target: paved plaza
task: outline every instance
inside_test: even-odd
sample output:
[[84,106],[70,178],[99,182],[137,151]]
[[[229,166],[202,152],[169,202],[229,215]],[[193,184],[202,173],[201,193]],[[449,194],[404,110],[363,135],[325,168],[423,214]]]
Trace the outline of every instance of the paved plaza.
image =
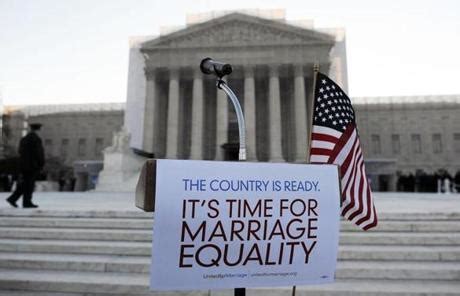
[[[133,192],[35,192],[33,201],[40,206],[38,210],[65,211],[142,211],[134,206],[135,197]],[[382,214],[401,213],[419,213],[423,214],[450,213],[460,215],[460,194],[414,193],[407,193],[396,192],[392,193],[374,193],[375,200],[375,204],[378,213]],[[11,209],[5,200],[10,193],[0,193],[0,210]],[[17,208],[18,211],[34,211],[32,210],[26,210]],[[17,203],[20,205],[21,201]]]

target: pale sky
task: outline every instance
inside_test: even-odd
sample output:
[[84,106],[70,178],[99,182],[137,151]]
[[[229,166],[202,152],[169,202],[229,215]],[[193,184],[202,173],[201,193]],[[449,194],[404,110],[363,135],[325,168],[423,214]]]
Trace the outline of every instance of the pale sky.
[[364,0],[304,1],[272,1],[234,0],[230,1],[128,0],[0,0],[0,94],[5,105],[30,104],[108,102],[122,102],[126,100],[128,56],[128,41],[130,36],[157,35],[161,26],[184,25],[186,13],[205,12],[215,10],[263,8],[285,8],[288,20],[313,19],[317,27],[342,27],[346,28],[349,87],[349,96],[366,96],[460,94],[460,1],[454,0],[397,0],[375,1]]

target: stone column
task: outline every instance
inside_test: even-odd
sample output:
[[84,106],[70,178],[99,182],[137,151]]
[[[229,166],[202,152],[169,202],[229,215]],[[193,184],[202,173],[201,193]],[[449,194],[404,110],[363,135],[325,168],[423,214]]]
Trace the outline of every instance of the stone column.
[[202,159],[203,155],[202,153],[203,143],[204,106],[203,99],[203,83],[201,71],[194,71],[193,86],[192,112],[192,123],[191,146],[191,159]]
[[257,160],[256,151],[256,117],[255,90],[254,69],[250,66],[244,68],[244,111],[246,130],[247,159],[248,160]]
[[166,158],[171,159],[176,159],[178,151],[178,139],[179,117],[179,74],[178,69],[171,69],[170,75],[169,88],[168,108],[167,129],[167,133]]
[[269,161],[275,162],[279,162],[283,161],[282,155],[281,138],[281,119],[280,96],[280,86],[278,70],[278,66],[270,66],[269,77],[269,104],[268,102],[269,116]]
[[224,160],[224,152],[221,146],[228,142],[228,106],[229,100],[227,96],[223,90],[217,89],[216,116],[216,153],[215,160]]
[[295,129],[295,162],[305,162],[307,153],[307,127],[306,100],[304,80],[303,69],[301,65],[296,65],[294,73],[294,107]]
[[158,98],[156,96],[156,77],[154,72],[145,73],[147,78],[146,85],[146,94],[145,98],[144,119],[143,142],[143,150],[150,153],[155,153],[154,145],[155,137],[155,122],[156,102]]

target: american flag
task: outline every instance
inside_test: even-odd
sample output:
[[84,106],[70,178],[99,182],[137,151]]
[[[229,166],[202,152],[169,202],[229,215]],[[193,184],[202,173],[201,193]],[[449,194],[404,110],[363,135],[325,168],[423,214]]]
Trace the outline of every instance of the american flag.
[[313,120],[310,156],[310,163],[324,163],[340,165],[342,196],[342,216],[354,223],[364,230],[371,229],[377,225],[377,217],[369,184],[365,172],[364,162],[355,121],[355,114],[350,100],[340,87],[324,74],[317,73],[317,77],[315,89]]

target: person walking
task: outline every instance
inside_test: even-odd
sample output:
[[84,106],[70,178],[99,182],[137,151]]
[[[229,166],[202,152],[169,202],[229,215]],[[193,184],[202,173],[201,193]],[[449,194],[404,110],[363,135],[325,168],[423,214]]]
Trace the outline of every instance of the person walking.
[[16,189],[11,196],[5,200],[12,206],[16,208],[17,206],[16,201],[23,195],[23,208],[37,208],[38,206],[32,203],[32,197],[36,180],[44,165],[45,160],[43,147],[41,138],[37,135],[42,125],[39,123],[33,123],[29,125],[30,129],[29,133],[20,140],[19,151],[19,164],[20,174],[17,183]]

